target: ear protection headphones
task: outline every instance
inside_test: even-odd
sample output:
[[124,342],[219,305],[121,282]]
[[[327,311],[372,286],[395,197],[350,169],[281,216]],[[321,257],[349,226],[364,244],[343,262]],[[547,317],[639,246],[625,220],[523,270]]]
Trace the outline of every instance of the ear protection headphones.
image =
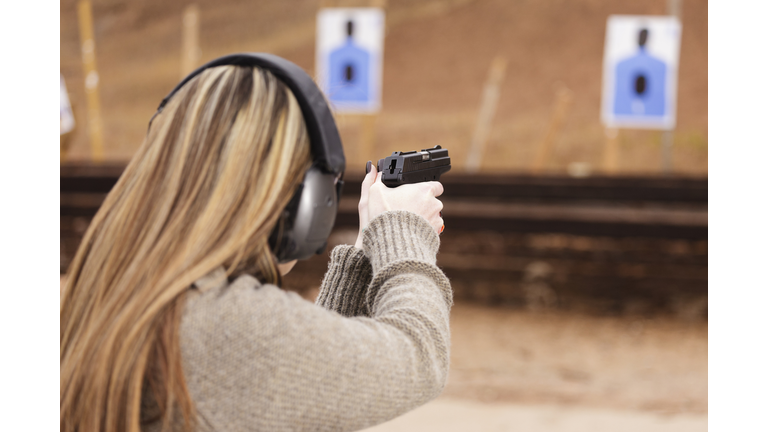
[[313,164],[306,172],[303,181],[286,207],[268,241],[280,264],[297,259],[305,259],[313,255],[322,253],[334,224],[343,183],[343,173],[345,169],[345,158],[340,137],[329,107],[322,93],[310,77],[297,65],[280,57],[264,53],[239,53],[218,58],[207,63],[190,73],[164,98],[150,121],[150,126],[155,116],[161,112],[168,101],[187,82],[208,68],[227,65],[261,68],[270,72],[290,89],[299,105],[303,116],[310,142]]

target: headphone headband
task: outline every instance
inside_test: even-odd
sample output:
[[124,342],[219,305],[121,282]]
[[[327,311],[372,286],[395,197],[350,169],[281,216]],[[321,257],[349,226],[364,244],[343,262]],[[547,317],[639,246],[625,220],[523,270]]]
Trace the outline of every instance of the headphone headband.
[[334,119],[323,94],[308,74],[294,63],[277,56],[265,53],[240,53],[217,58],[199,67],[182,80],[160,103],[157,113],[161,112],[168,101],[184,84],[208,68],[227,65],[257,67],[267,70],[273,74],[291,90],[299,105],[303,115],[309,137],[314,163],[326,173],[341,174],[345,171],[345,158],[341,141]]

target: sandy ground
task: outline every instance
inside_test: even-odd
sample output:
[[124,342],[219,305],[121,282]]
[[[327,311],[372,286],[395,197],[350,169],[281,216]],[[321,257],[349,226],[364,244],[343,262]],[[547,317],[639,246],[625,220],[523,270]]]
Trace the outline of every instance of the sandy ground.
[[[390,422],[368,429],[372,432],[402,431],[512,431],[706,431],[708,408],[708,325],[707,321],[660,316],[654,318],[634,316],[602,317],[566,312],[537,313],[518,309],[496,308],[459,302],[451,310],[452,347],[449,383],[439,398]],[[67,277],[61,276],[62,287]]]
[[[708,322],[699,315],[646,315],[600,316],[564,311],[538,312],[457,302],[451,312],[452,351],[449,382],[439,398],[390,422],[368,429],[373,432],[402,431],[584,431],[706,431],[708,418]],[[309,300],[317,293],[305,293]]]
[[707,347],[708,327],[705,321],[690,321],[661,317],[652,319],[636,317],[598,317],[565,312],[544,314],[458,303],[453,309],[451,317],[452,335],[451,374],[444,395],[488,402],[549,403],[647,411],[665,414],[707,413]]
[[442,397],[422,407],[387,423],[366,429],[367,432],[403,432],[416,431],[425,432],[438,431],[445,432],[474,431],[581,432],[611,431],[640,432],[654,431],[697,432],[707,430],[707,416],[690,414],[667,416],[642,412],[575,407],[564,407],[553,405],[487,404],[445,397]]
[[450,379],[443,395],[436,400],[397,419],[369,430],[374,431],[503,431],[512,430],[535,431],[707,431],[707,323],[703,321],[685,321],[673,318],[597,317],[566,313],[542,314],[459,303],[451,310],[452,347]]

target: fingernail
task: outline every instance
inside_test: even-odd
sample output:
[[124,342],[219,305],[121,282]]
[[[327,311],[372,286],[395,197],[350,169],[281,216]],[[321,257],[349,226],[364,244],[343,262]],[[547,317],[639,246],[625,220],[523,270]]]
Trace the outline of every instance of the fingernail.
[[368,161],[366,165],[366,174],[367,174],[371,171],[372,161]]

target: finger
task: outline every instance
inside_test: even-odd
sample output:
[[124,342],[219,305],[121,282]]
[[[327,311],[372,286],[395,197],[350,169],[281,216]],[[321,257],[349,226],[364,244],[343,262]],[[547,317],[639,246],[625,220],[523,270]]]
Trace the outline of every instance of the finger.
[[371,170],[366,174],[361,185],[361,202],[367,202],[368,193],[370,188],[375,181],[377,173],[376,170],[375,165],[372,164]]
[[375,181],[377,174],[376,167],[372,164],[370,172],[368,172],[364,178],[362,183],[362,187],[365,189],[370,188],[370,187]]
[[442,213],[443,205],[442,201],[437,198],[430,198],[428,206],[430,214],[430,217],[434,218],[438,217],[442,217]]
[[432,190],[433,196],[437,197],[443,194],[444,190],[443,186],[440,182],[434,181],[429,181],[431,182],[427,182],[427,183]]
[[438,234],[441,234],[444,229],[444,221],[442,217],[438,217],[434,225],[433,226]]
[[377,173],[372,168],[372,172],[375,173],[375,182],[373,183],[381,183],[382,181],[382,174],[381,172]]

